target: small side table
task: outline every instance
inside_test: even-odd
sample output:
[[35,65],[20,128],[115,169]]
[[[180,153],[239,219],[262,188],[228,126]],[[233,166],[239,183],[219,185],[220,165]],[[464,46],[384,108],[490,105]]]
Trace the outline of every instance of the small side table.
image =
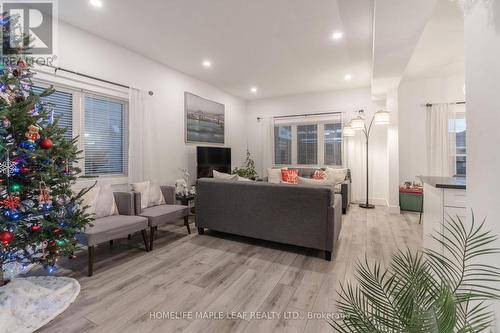
[[[190,194],[186,196],[184,195],[176,195],[176,200],[181,202],[181,205],[187,206],[190,208],[190,212],[192,213],[192,207],[190,207],[190,202],[194,200],[195,199],[195,195],[194,194]],[[190,214],[193,215],[195,215],[194,214]]]

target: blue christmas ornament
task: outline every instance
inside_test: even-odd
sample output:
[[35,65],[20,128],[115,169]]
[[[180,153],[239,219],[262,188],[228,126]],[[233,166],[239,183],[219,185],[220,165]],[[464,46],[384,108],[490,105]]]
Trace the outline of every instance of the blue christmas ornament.
[[28,140],[27,141],[23,141],[20,145],[21,148],[32,151],[36,149],[36,143],[32,141]]
[[[0,86],[0,90],[1,92],[5,92],[7,90],[7,86],[3,83],[1,83]],[[4,65],[2,64],[0,64],[0,73],[3,73],[4,67]]]
[[6,217],[13,221],[18,221],[21,217],[21,215],[17,210],[9,209],[5,211],[4,214]]

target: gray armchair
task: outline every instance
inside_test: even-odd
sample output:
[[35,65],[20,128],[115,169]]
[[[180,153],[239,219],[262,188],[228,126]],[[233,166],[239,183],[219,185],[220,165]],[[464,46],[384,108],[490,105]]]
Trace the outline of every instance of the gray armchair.
[[75,235],[78,242],[88,247],[88,276],[93,276],[94,251],[95,245],[109,241],[112,245],[112,241],[140,231],[142,235],[146,250],[149,251],[147,235],[148,220],[144,217],[134,215],[134,203],[132,194],[123,192],[115,192],[114,196],[119,215],[113,215],[97,219],[93,221],[91,226],[87,226],[82,232]]
[[134,200],[135,214],[147,218],[150,231],[149,249],[152,250],[153,246],[155,230],[160,226],[170,223],[176,222],[176,221],[184,217],[184,223],[189,234],[191,233],[189,225],[189,208],[186,206],[176,204],[175,197],[175,190],[173,186],[160,186],[161,190],[165,200],[165,204],[141,209],[141,196],[139,192],[133,192]]

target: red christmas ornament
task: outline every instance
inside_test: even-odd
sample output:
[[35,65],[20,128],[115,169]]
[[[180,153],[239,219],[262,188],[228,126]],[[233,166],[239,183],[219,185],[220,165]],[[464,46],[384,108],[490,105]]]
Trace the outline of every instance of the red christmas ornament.
[[19,207],[20,203],[20,198],[16,196],[10,195],[8,195],[6,199],[2,200],[0,203],[4,208],[12,209],[16,209]]
[[21,173],[24,174],[28,173],[29,172],[29,168],[25,167],[22,167],[20,170]]
[[4,246],[8,246],[14,237],[14,234],[11,232],[6,231],[2,231],[1,233],[0,231],[0,241]]
[[22,69],[24,69],[28,67],[28,66],[27,62],[23,59],[19,59],[17,63],[17,66]]
[[39,143],[41,144],[39,144],[41,148],[45,149],[49,149],[53,147],[53,143],[51,139],[47,138],[45,138]]
[[36,232],[41,230],[41,226],[39,225],[34,225],[31,227],[32,231],[35,231]]

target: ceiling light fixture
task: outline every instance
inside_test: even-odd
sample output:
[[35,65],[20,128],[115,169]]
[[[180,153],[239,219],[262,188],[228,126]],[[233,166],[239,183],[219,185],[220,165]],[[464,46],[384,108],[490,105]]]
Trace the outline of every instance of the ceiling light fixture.
[[343,37],[343,33],[341,32],[335,32],[334,34],[333,32],[332,39],[337,40],[341,39]]
[[350,74],[346,74],[344,77],[345,80],[348,81],[352,80],[352,75]]
[[203,66],[207,68],[211,67],[212,64],[211,61],[208,60],[204,60],[202,64],[203,64]]
[[101,7],[103,6],[103,2],[100,0],[92,0],[88,1],[91,2],[89,3],[95,7]]
[[253,87],[250,89],[252,93],[257,93],[258,90],[257,87]]

